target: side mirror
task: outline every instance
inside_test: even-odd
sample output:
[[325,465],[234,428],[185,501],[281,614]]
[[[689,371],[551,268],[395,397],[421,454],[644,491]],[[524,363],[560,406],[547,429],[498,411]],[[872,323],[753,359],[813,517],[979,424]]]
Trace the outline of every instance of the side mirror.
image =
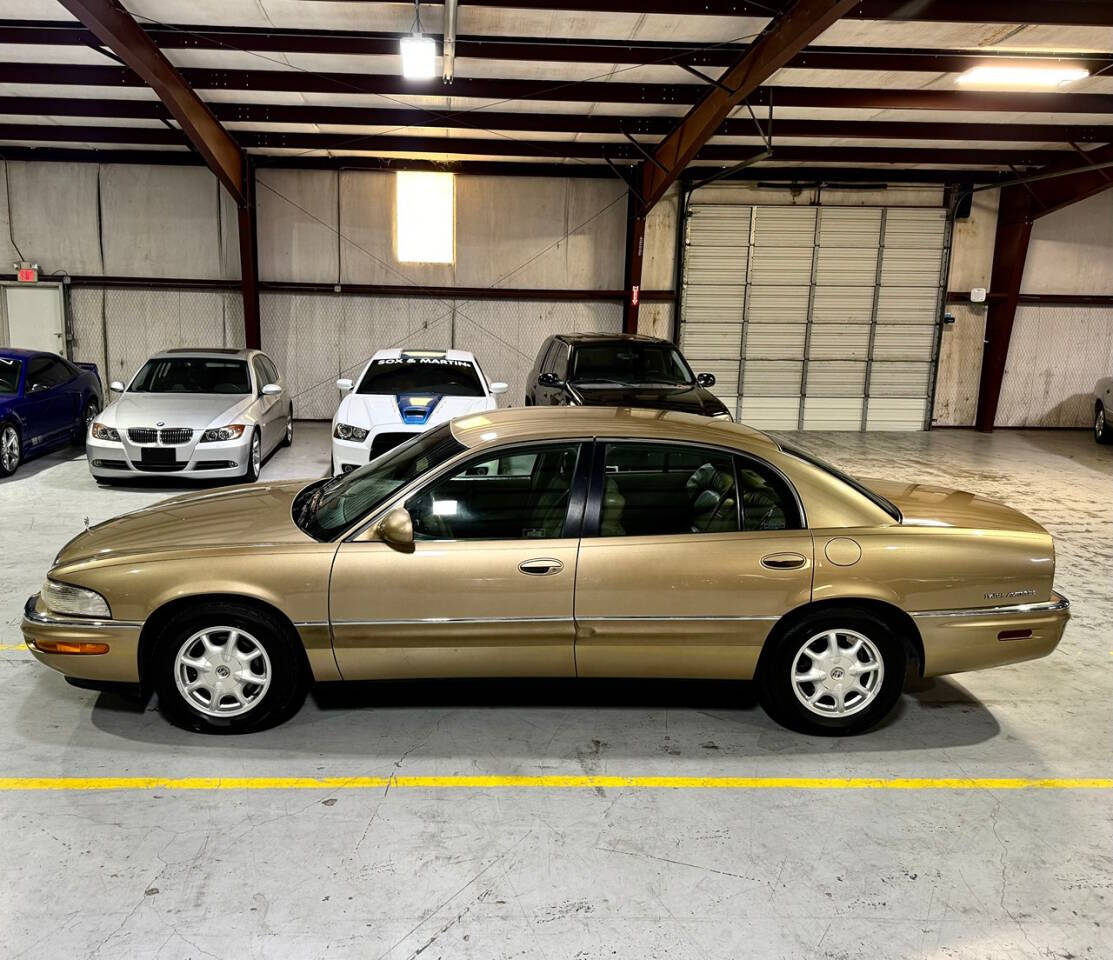
[[109,384],[110,391],[120,393],[124,392],[124,385],[121,381],[115,380]]
[[557,388],[563,385],[561,379],[555,374],[551,372],[546,372],[539,375],[538,380],[538,384],[545,387]]
[[407,510],[403,507],[398,507],[386,515],[378,525],[377,531],[384,541],[395,548],[408,551],[412,550],[414,545],[414,538],[412,518]]
[[354,385],[352,380],[348,378],[340,378],[335,382],[338,389],[345,392],[352,390]]
[[490,382],[490,391],[492,395],[500,395],[506,393],[508,389],[508,384],[504,382]]
[[269,383],[263,386],[261,393],[266,396],[279,396],[283,391],[283,387],[274,383]]
[[697,375],[697,383],[701,386],[708,388],[714,386],[716,383],[716,378],[713,374],[707,373],[701,373]]

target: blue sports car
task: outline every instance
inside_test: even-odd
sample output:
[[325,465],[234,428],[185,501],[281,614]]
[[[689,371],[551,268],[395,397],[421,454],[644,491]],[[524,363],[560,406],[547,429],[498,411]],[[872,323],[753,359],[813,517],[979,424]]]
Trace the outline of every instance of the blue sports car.
[[95,364],[74,364],[56,354],[12,348],[0,348],[0,477],[11,476],[23,460],[67,442],[83,442],[90,422],[102,406],[103,392]]

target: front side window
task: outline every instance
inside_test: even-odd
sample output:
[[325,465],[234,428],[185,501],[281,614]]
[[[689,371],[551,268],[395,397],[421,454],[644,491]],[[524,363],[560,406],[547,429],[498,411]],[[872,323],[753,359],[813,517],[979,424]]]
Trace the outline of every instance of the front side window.
[[484,390],[476,368],[471,362],[440,357],[418,357],[402,355],[398,358],[381,359],[372,362],[361,380],[356,392],[360,394],[394,395],[416,393],[428,393],[449,396],[484,397]]
[[606,445],[600,517],[600,535],[605,536],[638,536],[736,532],[740,529],[734,460],[730,453],[706,448],[675,444],[613,443]]
[[166,357],[149,359],[128,387],[129,392],[207,394],[222,394],[239,395],[252,393],[246,361],[236,359],[189,357]]
[[450,425],[445,425],[417,435],[411,440],[382,455],[368,464],[346,474],[312,484],[299,493],[293,504],[293,515],[296,523],[317,540],[329,540],[356,523],[418,477],[460,453],[465,449],[452,435]]
[[478,457],[415,494],[405,503],[413,522],[415,537],[420,540],[489,540],[556,539],[563,536],[580,447],[578,443],[513,448],[494,456]]
[[256,392],[261,395],[263,386],[270,382],[263,361],[259,356],[253,358],[252,364],[254,369],[256,381]]
[[692,385],[695,377],[677,349],[668,344],[632,341],[614,341],[610,342],[580,344],[574,349],[568,380],[573,383],[618,382],[622,385]]
[[266,376],[264,381],[264,385],[271,383],[277,383],[280,378],[276,367],[269,357],[265,356],[260,357]]
[[0,394],[15,394],[18,390],[20,375],[22,366],[21,361],[13,358],[0,357]]

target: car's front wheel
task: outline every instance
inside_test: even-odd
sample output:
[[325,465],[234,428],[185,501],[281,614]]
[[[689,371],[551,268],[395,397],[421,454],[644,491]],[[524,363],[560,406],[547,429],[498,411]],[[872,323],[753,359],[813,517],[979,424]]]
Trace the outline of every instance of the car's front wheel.
[[247,463],[241,479],[246,483],[254,483],[258,478],[261,466],[262,456],[261,440],[259,430],[255,429],[252,434]]
[[90,399],[85,405],[83,409],[80,421],[75,425],[74,438],[74,443],[78,445],[84,445],[91,425],[99,412],[99,407],[95,400]]
[[220,601],[176,619],[159,638],[150,664],[160,709],[175,725],[206,733],[247,733],[272,727],[294,715],[304,699],[307,683],[303,657],[289,628],[270,613]]
[[281,445],[288,448],[292,445],[294,428],[293,424],[294,418],[293,410],[291,405],[286,422],[285,431]]
[[1096,406],[1094,428],[1094,434],[1096,442],[1100,444],[1108,444],[1113,443],[1113,430],[1107,422],[1104,407],[1102,403],[1098,402]]
[[866,610],[846,608],[807,616],[774,640],[774,646],[764,653],[757,679],[761,704],[773,719],[785,726],[803,733],[831,736],[852,735],[869,730],[887,716],[899,699],[907,665],[907,653],[902,643],[885,622]]
[[11,423],[4,423],[0,429],[0,477],[10,476],[16,471],[21,461],[22,454],[20,434],[17,428]]

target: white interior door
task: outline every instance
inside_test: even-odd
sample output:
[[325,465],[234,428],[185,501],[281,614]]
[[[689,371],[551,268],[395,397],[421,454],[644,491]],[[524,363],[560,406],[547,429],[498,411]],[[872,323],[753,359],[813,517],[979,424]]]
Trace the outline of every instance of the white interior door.
[[9,346],[65,354],[64,318],[61,286],[54,284],[36,285],[4,286],[3,291]]

